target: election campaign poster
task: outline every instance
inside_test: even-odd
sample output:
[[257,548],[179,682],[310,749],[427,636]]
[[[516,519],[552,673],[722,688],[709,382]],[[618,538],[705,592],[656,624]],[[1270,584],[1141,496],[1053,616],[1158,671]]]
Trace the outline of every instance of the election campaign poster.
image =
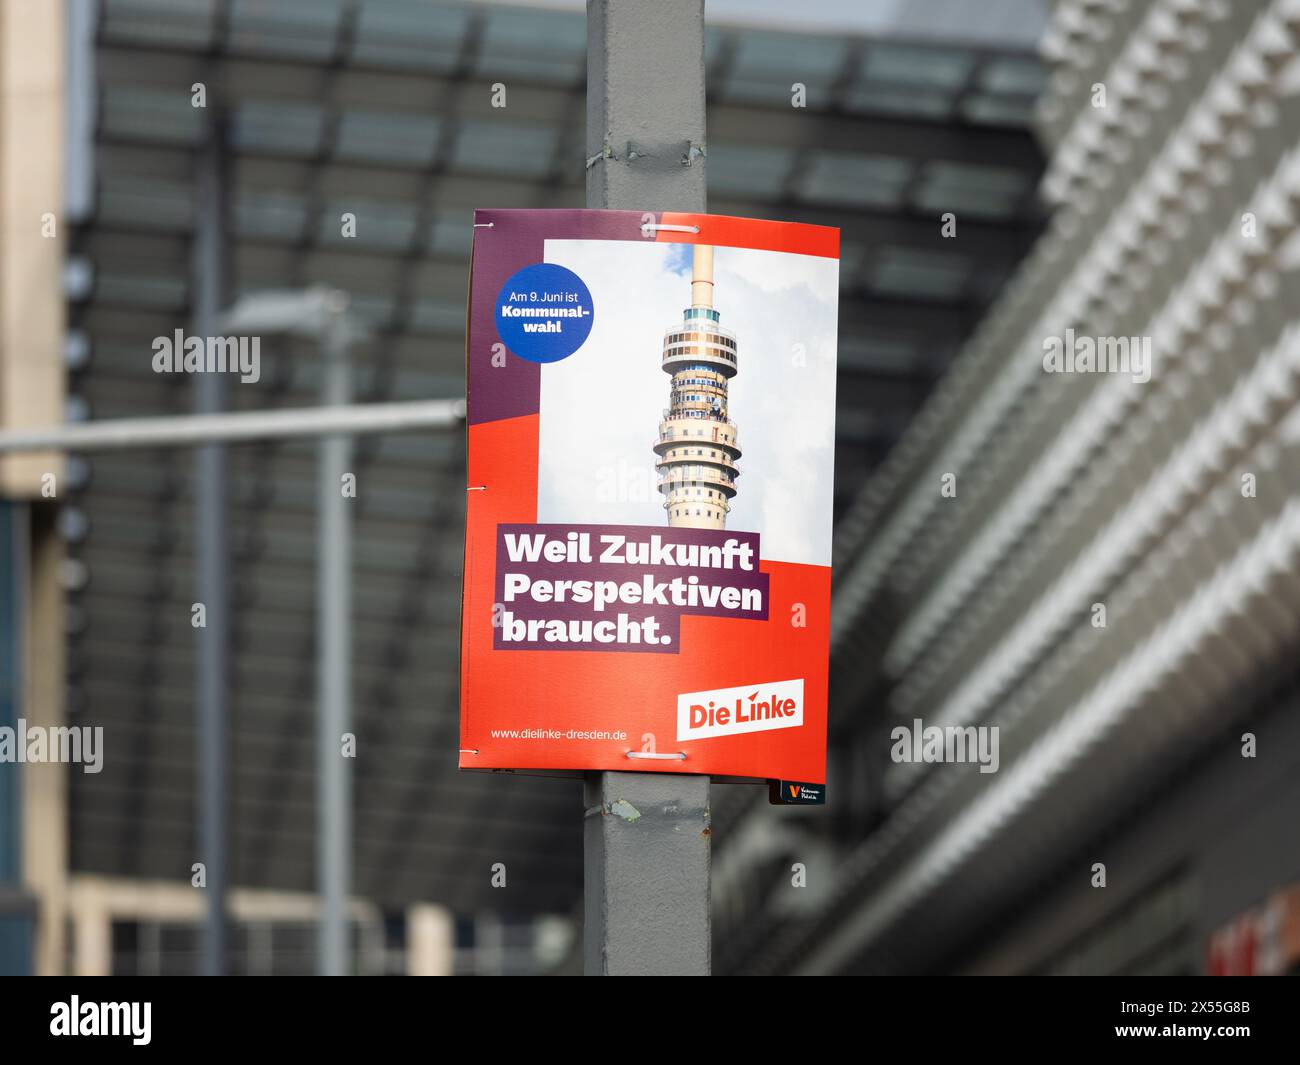
[[696,214],[581,210],[479,210],[475,215],[467,346],[468,488],[463,592],[460,767],[685,772],[796,782],[785,801],[816,801],[824,783],[830,602],[839,231],[833,228]]

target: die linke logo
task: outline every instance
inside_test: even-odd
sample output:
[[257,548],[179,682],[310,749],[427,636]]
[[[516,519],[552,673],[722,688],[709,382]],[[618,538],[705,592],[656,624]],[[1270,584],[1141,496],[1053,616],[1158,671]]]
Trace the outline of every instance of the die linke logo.
[[802,726],[804,710],[804,681],[800,679],[762,683],[717,690],[679,694],[677,712],[677,737],[678,741],[711,738]]

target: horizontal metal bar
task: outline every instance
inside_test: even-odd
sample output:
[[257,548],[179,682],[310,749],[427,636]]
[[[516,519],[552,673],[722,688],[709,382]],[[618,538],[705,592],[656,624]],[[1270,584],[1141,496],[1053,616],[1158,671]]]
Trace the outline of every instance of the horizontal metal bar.
[[217,442],[233,442],[327,435],[394,432],[453,427],[464,420],[465,401],[459,399],[352,405],[345,406],[117,420],[0,432],[0,454],[21,452],[117,450],[175,445],[187,446]]

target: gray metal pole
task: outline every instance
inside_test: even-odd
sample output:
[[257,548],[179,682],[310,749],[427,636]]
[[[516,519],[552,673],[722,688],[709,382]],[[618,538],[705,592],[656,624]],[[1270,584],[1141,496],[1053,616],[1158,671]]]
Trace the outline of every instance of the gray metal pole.
[[[198,641],[197,669],[199,798],[198,855],[206,870],[207,918],[202,937],[200,972],[205,975],[222,975],[226,972],[228,940],[226,898],[229,883],[228,786],[229,743],[227,682],[229,658],[230,613],[229,608],[230,566],[227,505],[228,478],[226,449],[221,444],[206,444],[197,450],[195,460],[195,527],[198,601],[205,605],[206,626],[196,630]],[[227,265],[226,230],[227,197],[225,123],[219,114],[208,122],[204,142],[196,157],[197,215],[192,267],[194,327],[199,337],[214,336],[226,295]],[[196,374],[195,409],[198,414],[216,414],[226,406],[226,381],[223,373]]]
[[[351,470],[352,437],[338,432],[320,439],[318,498],[319,515],[317,574],[318,587],[317,690],[319,713],[317,744],[317,815],[318,891],[322,905],[317,958],[319,975],[344,975],[349,969],[347,902],[350,891],[352,817],[350,760],[342,755],[343,735],[351,730],[351,519],[341,480]],[[322,405],[341,407],[349,402],[351,393],[345,294],[336,292],[322,339]]]
[[[662,773],[605,772],[590,775],[585,786],[585,971],[590,975],[666,974],[708,975],[711,955],[709,777]],[[704,140],[705,124],[703,0],[588,0],[587,157],[599,156],[587,171],[587,206],[655,212],[705,210]]]

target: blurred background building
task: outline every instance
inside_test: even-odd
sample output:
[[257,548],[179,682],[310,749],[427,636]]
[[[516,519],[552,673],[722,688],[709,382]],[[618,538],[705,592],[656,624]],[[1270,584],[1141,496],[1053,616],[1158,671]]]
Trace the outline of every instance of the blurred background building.
[[[714,967],[724,972],[1182,972],[1281,970],[1291,965],[1300,864],[1300,714],[1296,714],[1300,603],[1296,307],[1300,5],[1292,0],[831,1],[796,15],[768,0],[712,0],[707,38],[709,211],[835,225],[843,230],[829,806],[772,809],[760,787],[714,784]],[[472,208],[582,206],[586,30],[580,4],[437,3],[418,0],[0,0],[0,429],[191,412],[194,382],[151,372],[152,339],[191,325],[206,281],[195,265],[200,232],[220,233],[228,266],[225,297],[317,285],[343,290],[367,335],[352,346],[353,394],[362,401],[460,397]],[[105,768],[0,765],[0,970],[193,973],[205,902],[189,883],[198,855],[194,454],[188,449],[0,459],[0,720],[105,727]],[[457,772],[457,660],[464,454],[458,431],[357,438],[352,631],[356,735],[350,966],[357,972],[574,972],[581,900],[581,791],[574,781]],[[229,448],[232,972],[308,972],[315,968],[315,441]],[[322,383],[316,343],[264,336],[261,381],[227,389],[232,409],[314,406]],[[914,721],[1001,728],[1001,769],[892,763],[890,731]],[[1066,333],[1153,338],[1152,379],[1043,372],[1043,342]],[[205,193],[219,164],[225,204]]]

